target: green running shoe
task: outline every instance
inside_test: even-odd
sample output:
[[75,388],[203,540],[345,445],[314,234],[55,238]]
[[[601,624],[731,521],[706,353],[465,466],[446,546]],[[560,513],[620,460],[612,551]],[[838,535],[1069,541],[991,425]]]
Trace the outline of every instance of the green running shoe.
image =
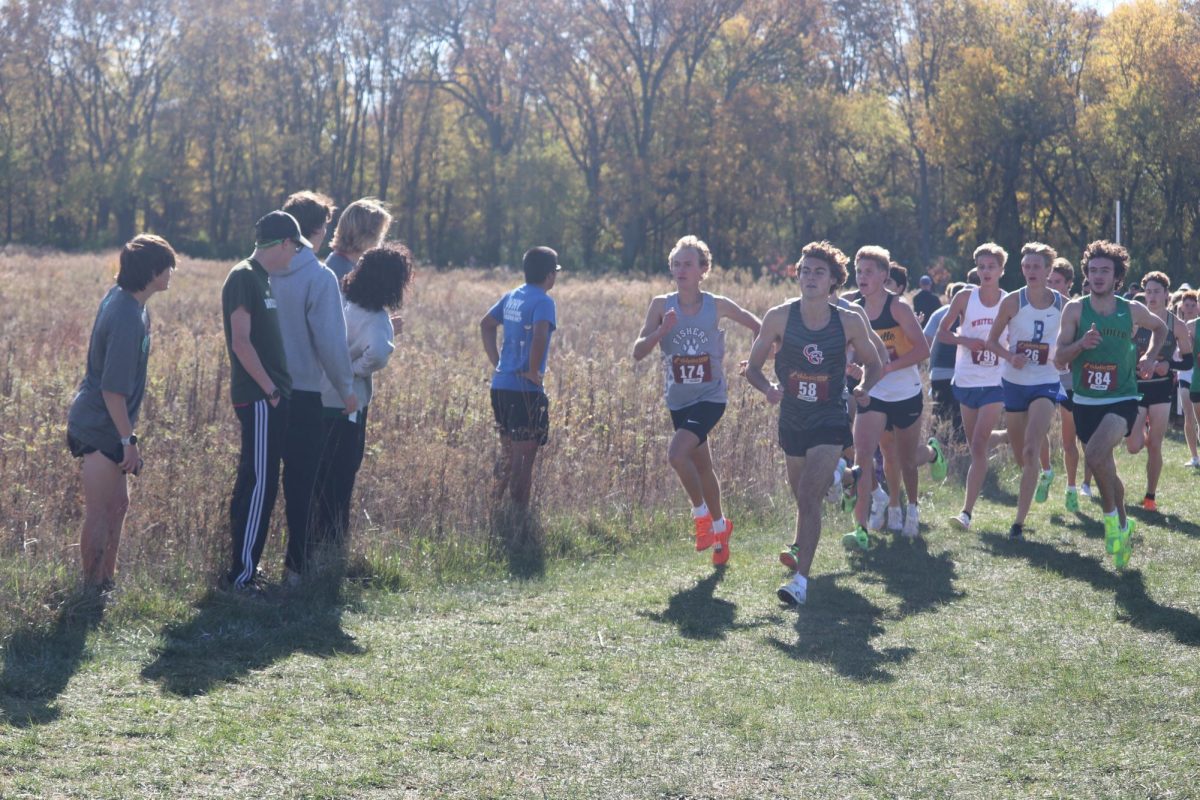
[[1129,563],[1133,548],[1132,543],[1132,535],[1135,529],[1136,524],[1134,519],[1128,518],[1125,530],[1119,530],[1118,549],[1113,555],[1114,567],[1119,570],[1125,569]]
[[867,530],[861,525],[857,525],[854,531],[845,534],[842,538],[842,542],[844,547],[849,550],[857,549],[866,550],[869,548],[869,538]]
[[790,570],[794,571],[797,569],[800,550],[798,546],[793,544],[781,551],[779,555],[779,560],[782,565]]
[[1040,473],[1036,488],[1034,500],[1038,503],[1043,503],[1047,501],[1051,484],[1053,480],[1054,474],[1053,469]]
[[935,459],[930,464],[931,476],[934,481],[941,481],[945,479],[947,475],[947,462],[941,444],[935,437],[931,437],[928,441],[928,446],[935,452]]
[[1079,494],[1077,489],[1073,488],[1067,488],[1065,496],[1065,507],[1068,512],[1075,513],[1079,512]]
[[1121,542],[1118,517],[1105,514],[1104,518],[1105,540],[1105,549],[1107,554],[1115,555],[1120,548],[1120,542]]

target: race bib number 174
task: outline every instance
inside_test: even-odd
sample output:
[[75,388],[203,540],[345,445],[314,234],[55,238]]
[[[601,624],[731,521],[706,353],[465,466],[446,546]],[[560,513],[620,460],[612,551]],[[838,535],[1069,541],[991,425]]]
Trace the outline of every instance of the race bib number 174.
[[677,384],[691,385],[709,382],[713,380],[712,373],[711,356],[706,353],[695,355],[676,355],[672,357],[671,366],[673,381]]

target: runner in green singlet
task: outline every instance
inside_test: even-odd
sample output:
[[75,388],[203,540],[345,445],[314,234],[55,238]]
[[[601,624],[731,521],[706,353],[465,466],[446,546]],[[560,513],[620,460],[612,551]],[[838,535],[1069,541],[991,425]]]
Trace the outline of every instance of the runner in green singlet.
[[[1149,375],[1166,335],[1166,325],[1144,305],[1117,296],[1128,265],[1128,252],[1120,245],[1099,239],[1086,247],[1080,264],[1089,282],[1090,295],[1071,301],[1063,309],[1054,363],[1061,369],[1072,368],[1076,430],[1084,446],[1085,461],[1092,469],[1105,512],[1105,545],[1117,568],[1124,568],[1130,558],[1134,521],[1126,516],[1123,487],[1113,456],[1113,448],[1130,432],[1138,414],[1137,377]],[[1150,329],[1153,334],[1145,357],[1139,360],[1132,332],[1138,326]]]

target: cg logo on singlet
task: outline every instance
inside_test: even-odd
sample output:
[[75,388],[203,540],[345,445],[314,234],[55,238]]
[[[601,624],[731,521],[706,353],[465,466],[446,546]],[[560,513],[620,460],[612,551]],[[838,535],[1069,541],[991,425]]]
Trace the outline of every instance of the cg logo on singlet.
[[809,344],[804,347],[802,352],[809,362],[815,365],[818,365],[822,363],[824,359],[823,353],[816,344]]

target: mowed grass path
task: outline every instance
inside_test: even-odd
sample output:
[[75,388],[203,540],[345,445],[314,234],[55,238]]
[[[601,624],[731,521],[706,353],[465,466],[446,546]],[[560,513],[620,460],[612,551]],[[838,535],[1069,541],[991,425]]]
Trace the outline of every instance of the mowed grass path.
[[[806,607],[782,609],[773,593],[783,574],[774,559],[788,526],[787,507],[739,525],[731,566],[716,572],[679,531],[629,551],[583,563],[551,562],[544,577],[400,593],[349,587],[336,599],[318,589],[288,602],[257,606],[214,597],[165,626],[65,617],[54,630],[28,632],[5,644],[0,696],[0,797],[21,797],[991,797],[1195,797],[1200,776],[1200,476],[1177,466],[1184,450],[1173,443],[1159,500],[1168,516],[1143,515],[1131,570],[1117,575],[1103,551],[1099,507],[1088,502],[1078,517],[1061,510],[1061,477],[1048,504],[1034,507],[1026,543],[1006,540],[1015,475],[1011,468],[991,485],[972,534],[954,533],[944,521],[961,500],[954,481],[924,501],[925,543],[877,537],[870,553],[849,557],[837,542],[846,518],[829,512]],[[1121,458],[1132,498],[1145,486],[1142,459]]]

